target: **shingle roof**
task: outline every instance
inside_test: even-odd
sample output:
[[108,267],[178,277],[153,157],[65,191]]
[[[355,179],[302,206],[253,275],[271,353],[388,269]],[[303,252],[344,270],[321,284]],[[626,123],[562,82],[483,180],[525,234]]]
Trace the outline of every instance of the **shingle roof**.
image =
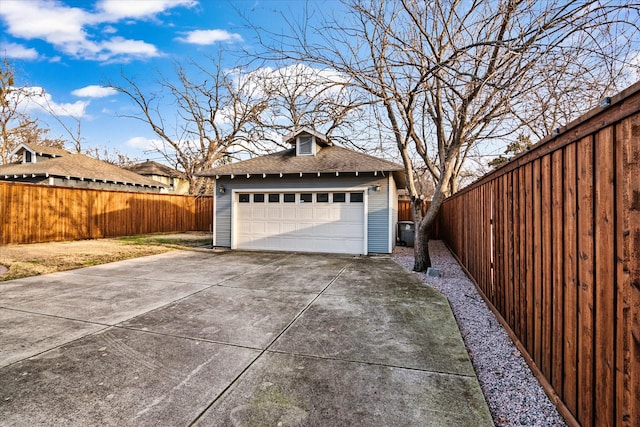
[[[63,149],[54,147],[45,146],[29,143],[23,143],[20,145],[27,147],[33,151],[40,155],[46,155],[54,157],[65,156],[71,154],[71,153]],[[14,151],[19,151],[21,147],[20,146]]]
[[239,162],[225,165],[201,172],[199,176],[222,176],[252,174],[281,174],[355,172],[397,172],[394,174],[403,184],[404,180],[404,174],[398,173],[404,171],[403,165],[337,146],[329,146],[319,150],[315,156],[295,156],[295,148],[268,155],[262,156]]
[[161,183],[138,174],[81,154],[71,154],[67,152],[64,156],[40,161],[36,163],[17,163],[2,165],[0,167],[0,176],[24,175],[69,177],[88,180],[94,180],[123,183],[140,185],[152,187],[165,187]]
[[174,178],[181,177],[177,170],[173,169],[168,166],[154,161],[147,160],[144,162],[140,163],[130,166],[123,168],[141,175],[151,175],[164,176]]

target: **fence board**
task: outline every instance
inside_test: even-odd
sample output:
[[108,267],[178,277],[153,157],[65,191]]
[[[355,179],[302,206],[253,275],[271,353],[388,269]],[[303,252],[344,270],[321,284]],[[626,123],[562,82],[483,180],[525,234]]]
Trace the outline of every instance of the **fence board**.
[[533,243],[533,307],[534,321],[532,330],[533,336],[533,357],[535,362],[538,367],[542,367],[542,336],[541,332],[542,324],[542,279],[541,275],[542,271],[542,244],[541,239],[542,235],[541,230],[542,219],[541,204],[541,192],[542,188],[540,159],[536,159],[533,163],[533,227],[532,231]]
[[[484,222],[482,228],[484,232],[482,241],[483,247],[481,251],[484,257],[483,270],[484,268],[484,276],[483,285],[488,286],[492,286],[492,253],[491,238],[492,234],[491,213],[491,204],[484,202],[490,198],[490,189],[488,185],[481,188],[482,192],[482,199],[480,203],[484,213]],[[486,290],[484,294],[488,294]]]
[[540,368],[547,378],[551,378],[551,374],[552,336],[551,332],[552,326],[552,312],[551,291],[552,293],[551,266],[553,258],[551,251],[551,244],[552,240],[551,229],[551,156],[546,156],[541,159],[541,240],[542,244],[541,251],[542,264],[541,277],[541,329],[540,333],[541,345],[541,364]]
[[571,425],[635,426],[640,418],[640,87],[639,83],[612,99],[611,107],[595,110],[567,127],[567,131],[544,141],[505,166],[489,174],[445,201],[441,215],[442,236],[472,277],[488,303],[521,349],[528,353],[526,359],[552,399]]
[[533,243],[534,239],[533,221],[533,165],[530,163],[524,166],[525,172],[525,177],[526,219],[525,217],[526,229],[525,233],[526,241],[526,252],[529,258],[526,270],[526,347],[529,354],[533,356],[534,352],[534,297],[533,276],[534,274],[532,261],[534,252]]
[[519,250],[521,262],[519,269],[519,280],[520,294],[519,307],[520,311],[519,318],[519,331],[517,334],[523,344],[527,342],[527,288],[526,284],[528,267],[527,262],[530,254],[526,252],[526,200],[525,195],[526,183],[524,167],[517,170],[519,175],[519,215]]
[[564,275],[563,282],[565,295],[564,312],[564,353],[563,368],[564,372],[563,385],[563,400],[572,414],[577,414],[577,401],[578,397],[577,380],[578,373],[577,368],[578,322],[578,299],[577,262],[578,257],[577,246],[577,194],[576,190],[577,176],[577,159],[576,144],[564,148],[564,183],[563,194],[564,207],[563,214],[565,219],[563,236],[564,256]]
[[[578,279],[579,286],[578,301],[579,320],[578,325],[578,390],[591,390],[593,386],[593,292],[594,265],[593,218],[593,137],[589,136],[579,140],[577,147],[577,159],[578,177],[577,184],[578,206]],[[593,397],[591,393],[579,393],[577,418],[584,427],[593,425]]]
[[508,180],[509,174],[505,174],[501,178],[502,189],[501,194],[501,211],[503,228],[502,237],[502,251],[503,255],[502,266],[502,278],[504,291],[502,295],[502,300],[501,302],[505,318],[509,324],[511,323],[509,302],[511,298],[511,285],[509,279],[509,259],[510,255],[509,250],[509,226],[510,228],[509,211]]
[[640,347],[640,177],[640,114],[623,121],[617,128],[615,149],[616,163],[616,208],[615,212],[616,222],[616,280],[617,284],[616,337],[616,424],[629,427],[635,425],[640,418]]
[[210,231],[212,222],[213,202],[212,197],[202,197],[197,199],[191,196],[150,193],[139,193],[4,182],[0,182],[0,244],[12,244],[89,239],[161,232],[188,231]]
[[517,302],[519,298],[519,285],[516,279],[517,275],[516,273],[517,267],[516,258],[516,254],[518,243],[515,237],[517,234],[516,230],[517,226],[517,216],[516,212],[517,198],[517,194],[515,191],[517,187],[517,177],[516,173],[512,172],[508,174],[508,181],[509,185],[508,192],[509,199],[508,208],[508,215],[510,223],[509,228],[509,237],[507,241],[509,254],[508,265],[508,271],[509,275],[508,279],[510,288],[509,310],[511,318],[510,324],[512,329],[516,328],[518,311]]
[[613,210],[615,189],[614,184],[614,152],[613,127],[608,127],[597,133],[595,143],[595,164],[594,168],[595,176],[595,247],[595,298],[594,309],[595,321],[594,336],[595,340],[594,357],[596,374],[594,388],[598,390],[600,397],[594,399],[595,403],[594,413],[596,426],[613,426],[615,398],[614,391],[615,362],[614,358],[615,314],[614,302],[615,298],[615,282],[610,279],[614,277],[615,262],[607,258],[614,253],[614,214]]
[[551,231],[551,251],[550,256],[552,260],[551,294],[552,312],[552,323],[551,383],[558,394],[562,397],[563,391],[563,347],[564,343],[563,328],[564,320],[563,316],[564,300],[564,265],[563,261],[564,245],[564,225],[563,210],[564,206],[563,195],[563,153],[561,149],[552,153],[551,168],[551,196],[552,200]]

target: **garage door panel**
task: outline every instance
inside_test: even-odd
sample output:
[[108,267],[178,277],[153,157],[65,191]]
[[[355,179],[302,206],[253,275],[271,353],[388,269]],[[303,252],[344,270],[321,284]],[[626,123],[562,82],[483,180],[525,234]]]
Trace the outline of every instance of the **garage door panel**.
[[237,209],[235,229],[237,234],[236,247],[241,249],[274,250],[339,253],[365,253],[364,203],[317,203],[315,194],[312,202],[301,203],[299,192],[294,203],[277,202],[270,203],[253,202],[253,196],[250,203],[235,203],[235,209]]
[[266,208],[263,206],[257,205],[253,205],[253,209],[252,216],[254,218],[268,218]]
[[286,204],[282,207],[282,211],[281,218],[288,220],[293,220],[297,219],[297,212],[293,209],[290,208],[295,206],[297,205],[290,204]]
[[252,233],[257,235],[261,235],[265,234],[265,232],[266,224],[262,221],[258,221],[251,223],[250,229]]
[[317,207],[314,212],[315,215],[314,218],[320,221],[330,221],[333,219],[331,215],[331,211],[332,210],[327,207]]
[[282,223],[278,222],[269,221],[266,225],[265,229],[265,233],[269,235],[277,235],[281,233],[281,229]]
[[282,217],[282,208],[278,206],[276,207],[275,207],[271,205],[267,209],[267,217],[271,220],[280,220]]
[[314,211],[313,206],[310,206],[307,205],[303,206],[297,207],[298,217],[299,220],[313,220],[314,218]]
[[281,223],[280,232],[283,234],[291,234],[296,232],[297,230],[297,224],[294,222],[290,222],[286,221],[288,222],[283,222]]

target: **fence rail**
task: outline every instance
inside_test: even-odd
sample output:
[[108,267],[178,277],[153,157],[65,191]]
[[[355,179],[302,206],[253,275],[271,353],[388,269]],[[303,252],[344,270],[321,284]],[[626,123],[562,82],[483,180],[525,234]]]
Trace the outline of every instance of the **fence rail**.
[[549,139],[445,201],[441,213],[441,235],[466,269],[521,349],[525,351],[532,368],[569,422],[586,426],[636,426],[640,418],[640,84],[636,84],[612,99],[612,106],[591,113],[568,126],[564,132]]
[[131,235],[160,232],[191,231],[207,231],[211,229],[213,201],[211,197],[196,198],[192,196],[85,189],[20,183],[0,182],[0,244],[13,244],[88,239]]

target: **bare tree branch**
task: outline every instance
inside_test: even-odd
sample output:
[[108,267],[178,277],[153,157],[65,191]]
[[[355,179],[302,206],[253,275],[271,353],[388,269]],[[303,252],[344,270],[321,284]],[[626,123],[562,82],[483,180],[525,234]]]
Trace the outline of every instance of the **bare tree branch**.
[[[427,248],[427,233],[445,197],[456,190],[468,156],[478,145],[504,136],[506,127],[515,133],[522,125],[539,131],[553,121],[544,103],[555,105],[555,112],[563,111],[567,97],[559,93],[553,82],[556,73],[581,74],[583,82],[605,77],[607,81],[621,75],[621,58],[628,57],[632,45],[623,38],[603,38],[592,34],[626,34],[627,40],[638,39],[638,6],[612,0],[590,1],[571,1],[549,0],[534,2],[523,0],[465,1],[455,0],[401,0],[385,2],[374,0],[349,0],[344,2],[349,12],[344,16],[314,16],[313,21],[292,23],[284,34],[270,34],[261,29],[260,39],[266,49],[262,54],[263,59],[305,63],[311,66],[332,70],[345,76],[348,85],[368,95],[385,113],[385,127],[389,129],[404,163],[409,193],[414,203],[414,216],[418,224],[415,251],[415,270],[423,270],[430,265]],[[415,184],[417,170],[429,170],[436,183],[431,204],[423,218],[421,206],[423,198]],[[588,106],[575,104],[566,115],[583,112]],[[582,71],[595,66],[597,71],[586,73]],[[604,63],[593,63],[593,55]]]

